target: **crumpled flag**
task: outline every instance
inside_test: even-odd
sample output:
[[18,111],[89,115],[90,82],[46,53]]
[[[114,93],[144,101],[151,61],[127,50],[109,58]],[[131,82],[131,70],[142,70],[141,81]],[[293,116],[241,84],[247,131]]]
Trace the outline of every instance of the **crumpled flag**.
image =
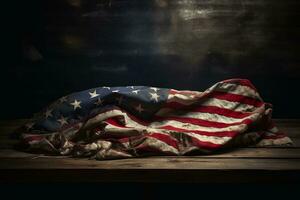
[[171,156],[203,154],[218,152],[223,149],[252,146],[260,147],[269,146],[292,145],[292,141],[275,126],[271,118],[272,110],[272,105],[264,102],[251,82],[245,79],[231,79],[218,82],[203,92],[152,87],[140,86],[114,87],[99,87],[71,94],[63,97],[54,102],[37,114],[13,134],[20,139],[19,148],[25,151],[50,155],[68,155],[78,157],[88,157],[101,160],[156,155],[167,155]]

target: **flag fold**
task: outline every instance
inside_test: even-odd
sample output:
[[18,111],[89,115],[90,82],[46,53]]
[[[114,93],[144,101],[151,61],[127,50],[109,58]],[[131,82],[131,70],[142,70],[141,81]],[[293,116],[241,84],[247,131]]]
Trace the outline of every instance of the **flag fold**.
[[113,87],[100,87],[78,92],[62,97],[45,108],[17,130],[16,134],[20,140],[22,150],[49,155],[68,155],[78,157],[91,157],[99,160],[135,157],[153,155],[185,155],[209,153],[213,153],[223,149],[252,146],[258,147],[288,145],[292,145],[292,141],[276,127],[271,118],[272,112],[272,105],[264,102],[251,82],[245,79],[231,79],[218,82],[203,92],[141,86]]

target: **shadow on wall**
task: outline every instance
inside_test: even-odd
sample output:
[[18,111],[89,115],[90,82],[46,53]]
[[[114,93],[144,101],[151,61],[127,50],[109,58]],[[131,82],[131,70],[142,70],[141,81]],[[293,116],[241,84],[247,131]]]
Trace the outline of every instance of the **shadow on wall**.
[[[247,78],[253,81],[266,101],[271,101],[275,107],[275,117],[300,117],[300,108],[295,108],[299,94],[289,91],[297,91],[300,76],[299,59],[300,46],[299,41],[299,2],[295,0],[280,1],[274,0],[259,1],[211,0],[152,0],[148,1],[126,0],[49,0],[42,1],[32,0],[11,6],[16,12],[10,19],[10,23],[14,25],[12,30],[17,34],[17,38],[11,38],[11,43],[17,40],[18,44],[10,53],[10,63],[3,68],[1,80],[6,86],[4,91],[10,98],[1,99],[2,104],[9,105],[0,115],[1,118],[25,117],[38,110],[50,101],[68,93],[98,86],[148,85],[180,89],[203,90],[215,82],[224,79],[235,77]],[[288,106],[284,97],[288,96]]]

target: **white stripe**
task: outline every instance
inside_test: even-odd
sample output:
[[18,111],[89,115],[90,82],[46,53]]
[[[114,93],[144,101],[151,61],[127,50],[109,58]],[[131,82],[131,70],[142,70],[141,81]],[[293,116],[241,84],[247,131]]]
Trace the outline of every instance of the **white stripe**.
[[85,129],[86,128],[100,123],[109,118],[115,117],[118,116],[123,116],[125,120],[125,124],[126,126],[129,125],[130,127],[141,128],[141,129],[144,128],[144,129],[147,128],[147,127],[135,121],[130,119],[126,113],[121,111],[122,110],[117,109],[114,109],[101,113],[90,119],[85,123],[83,128]]
[[[208,136],[195,133],[189,132],[184,132],[184,134],[197,139],[200,141],[205,142],[209,142],[215,144],[223,144],[233,138],[229,136]],[[159,129],[161,130],[155,131],[162,134],[168,135],[173,134],[171,133],[175,131],[167,130],[163,130]]]
[[255,145],[259,147],[269,146],[284,145],[292,145],[293,143],[289,137],[282,137],[284,138],[272,139],[263,139],[257,144]]
[[[167,134],[160,131],[162,130],[158,130],[145,127],[144,129],[132,128],[126,128],[115,126],[111,124],[109,124],[105,127],[105,131],[113,132],[115,133],[119,133],[123,134],[127,132],[131,132],[132,133],[134,131],[141,134],[136,134],[139,135],[143,135],[146,133],[158,133],[166,135],[170,135],[171,134]],[[160,150],[167,152],[171,152],[177,155],[179,154],[178,150],[177,149],[158,139],[151,137],[147,137],[146,143],[147,141],[147,146],[158,148],[158,146]],[[130,136],[134,136],[136,135],[132,135]],[[151,142],[148,141],[151,140]]]
[[[169,94],[171,95],[170,98],[172,98],[175,96],[182,99],[187,99],[190,96],[202,96],[213,91],[220,91],[228,93],[241,95],[254,98],[257,99],[262,100],[257,91],[251,88],[251,87],[235,84],[234,83],[218,82],[203,92],[195,91],[188,91],[196,94],[192,95],[194,94]],[[175,91],[179,93],[181,92],[177,90],[172,90]]]
[[[118,116],[122,115],[125,119],[125,123],[127,127],[134,127],[138,129],[144,129],[142,130],[153,129],[158,129],[161,127],[170,125],[171,126],[188,130],[196,130],[209,132],[228,131],[242,131],[246,128],[246,124],[243,124],[235,125],[223,128],[209,127],[197,125],[189,123],[185,123],[174,120],[165,120],[158,122],[153,122],[148,125],[150,126],[145,126],[133,120],[129,117],[128,117],[126,113],[122,112],[119,110],[113,110],[100,114],[93,118],[88,121],[91,125],[91,122],[98,123],[110,117]],[[86,124],[85,127],[87,126]]]
[[86,128],[94,125],[105,120],[106,119],[122,115],[124,116],[124,113],[121,111],[117,109],[112,109],[114,110],[110,110],[103,113],[101,113],[90,119],[86,121],[86,122],[83,127],[84,129]]
[[130,134],[130,136],[142,135],[141,134],[146,130],[143,128],[135,128],[119,127],[111,124],[107,124],[104,129],[105,132],[113,133],[112,132],[117,134],[120,135],[125,135]]
[[179,151],[175,148],[172,146],[171,146],[164,142],[159,139],[158,139],[151,137],[147,137],[147,139],[144,143],[146,142],[147,146],[157,149],[158,149],[164,152],[170,152],[175,154],[176,155],[180,154],[179,153]]
[[200,141],[205,142],[209,142],[215,144],[220,144],[218,145],[224,144],[233,138],[231,137],[224,136],[224,137],[209,136],[197,134],[195,133],[188,132],[186,133],[185,134],[195,138],[199,140]]
[[188,96],[200,95],[204,92],[197,91],[185,90],[180,90],[170,89],[170,91],[177,92],[175,93],[180,94]]
[[229,93],[234,94],[241,95],[257,99],[262,100],[258,93],[258,92],[247,86],[244,86],[231,83],[217,83],[218,86],[217,86],[215,90]]
[[279,130],[275,125],[273,128],[269,129],[269,131],[275,133],[279,132]]
[[190,95],[180,94],[169,94],[168,97],[168,101],[171,100],[184,100],[185,102],[188,101],[194,101],[199,99],[199,96]]
[[[124,113],[119,110],[112,110],[104,113],[102,113],[96,116],[92,121],[96,122],[96,119],[105,119],[109,116],[118,116],[123,115],[126,120],[126,126],[130,126],[134,127],[138,131],[144,131],[149,133],[153,132],[162,133],[168,133],[175,132],[177,131],[173,131],[160,129],[160,127],[165,126],[172,126],[176,128],[179,128],[187,130],[194,130],[210,132],[228,131],[232,131],[243,132],[246,130],[247,126],[246,124],[241,124],[227,127],[223,128],[208,127],[196,125],[188,123],[184,123],[173,120],[167,120],[160,122],[154,122],[152,123],[148,126],[144,126],[136,122],[128,117],[126,113]],[[184,132],[184,134],[187,134],[193,137],[197,135],[197,139],[201,140],[202,141],[210,142],[215,144],[219,144],[222,142],[226,142],[232,137],[227,137],[207,136],[203,136],[193,133],[188,132]],[[108,125],[107,126],[107,130],[114,131],[123,130],[124,132],[124,128],[121,128],[110,124]],[[132,131],[134,129],[128,129],[128,131]]]
[[[190,135],[188,136],[193,137],[203,142],[209,142],[213,144],[223,144],[230,140],[233,137],[223,136],[224,137],[216,136],[210,136],[202,135],[190,132],[185,132],[182,134]],[[168,130],[162,129],[148,128],[144,130],[139,130],[140,133],[158,133],[166,135],[172,135],[175,131]],[[108,131],[118,133],[124,133],[128,131],[123,128],[112,125],[108,125],[106,131]]]
[[159,122],[155,122],[151,123],[150,127],[153,128],[160,128],[164,126],[172,126],[176,128],[178,128],[195,131],[195,130],[200,131],[211,132],[211,133],[223,131],[239,131],[241,132],[245,130],[247,126],[248,125],[244,124],[235,125],[223,128],[208,127],[196,125],[188,123],[183,123],[178,121],[172,120],[164,120],[166,121]]
[[[254,105],[245,104],[238,102],[234,102],[220,99],[214,98],[208,98],[210,99],[206,99],[199,105],[206,106],[216,106],[216,107],[228,109],[241,112],[250,112],[254,111],[257,107],[253,106]],[[194,99],[190,101],[187,101],[182,99],[174,98],[170,98],[172,99],[168,99],[168,103],[173,102],[179,103],[187,106],[199,101],[199,98]],[[201,99],[200,100],[201,102]]]
[[238,102],[232,102],[230,101],[213,98],[210,98],[201,104],[201,105],[206,106],[216,106],[216,107],[228,109],[240,112],[251,112],[257,109],[257,107],[251,105],[245,104]]
[[234,118],[221,115],[217,114],[201,112],[188,112],[185,114],[176,114],[176,110],[174,111],[173,109],[173,112],[168,109],[162,109],[159,113],[155,114],[158,116],[167,117],[186,117],[191,118],[204,120],[216,122],[229,124],[230,123],[237,123],[247,119],[256,120],[260,114],[259,112],[253,113],[252,115],[242,118]]
[[[263,101],[262,100],[258,93],[254,90],[246,86],[238,85],[230,83],[217,83],[203,92],[196,95],[178,94],[170,94],[169,93],[167,102],[176,102],[181,103],[187,105],[189,105],[198,101],[202,99],[205,95],[214,91],[218,91],[225,92],[229,94],[235,94],[253,98],[256,99]],[[195,91],[190,91],[193,92]]]
[[246,130],[247,126],[246,124],[240,124],[222,128],[210,127],[203,126],[191,124],[192,123],[185,123],[174,120],[165,120],[158,122],[153,122],[148,125],[150,126],[145,126],[133,120],[129,117],[128,118],[127,114],[119,110],[113,110],[102,113],[91,119],[85,125],[86,128],[88,123],[89,124],[95,124],[100,122],[110,117],[119,116],[121,115],[125,117],[126,126],[133,127],[137,129],[142,130],[155,131],[152,129],[158,130],[155,129],[159,129],[164,126],[172,126],[176,128],[180,128],[182,129],[195,131],[194,130],[209,132],[214,133],[212,132],[229,131],[233,131],[242,132]]

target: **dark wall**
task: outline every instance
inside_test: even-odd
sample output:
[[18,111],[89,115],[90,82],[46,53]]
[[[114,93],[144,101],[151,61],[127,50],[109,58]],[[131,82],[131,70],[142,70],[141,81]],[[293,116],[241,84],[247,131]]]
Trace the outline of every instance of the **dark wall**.
[[1,99],[1,118],[9,118],[28,117],[49,102],[65,94],[76,91],[98,86],[141,85],[148,85],[181,89],[202,90],[219,80],[235,77],[248,78],[256,85],[265,100],[273,103],[275,117],[300,117],[298,86],[300,82],[300,23],[299,0],[154,0],[145,1],[139,0],[46,0],[42,1],[30,0],[31,1],[14,2],[6,6],[7,37],[6,62],[2,62],[1,84],[4,95]]

